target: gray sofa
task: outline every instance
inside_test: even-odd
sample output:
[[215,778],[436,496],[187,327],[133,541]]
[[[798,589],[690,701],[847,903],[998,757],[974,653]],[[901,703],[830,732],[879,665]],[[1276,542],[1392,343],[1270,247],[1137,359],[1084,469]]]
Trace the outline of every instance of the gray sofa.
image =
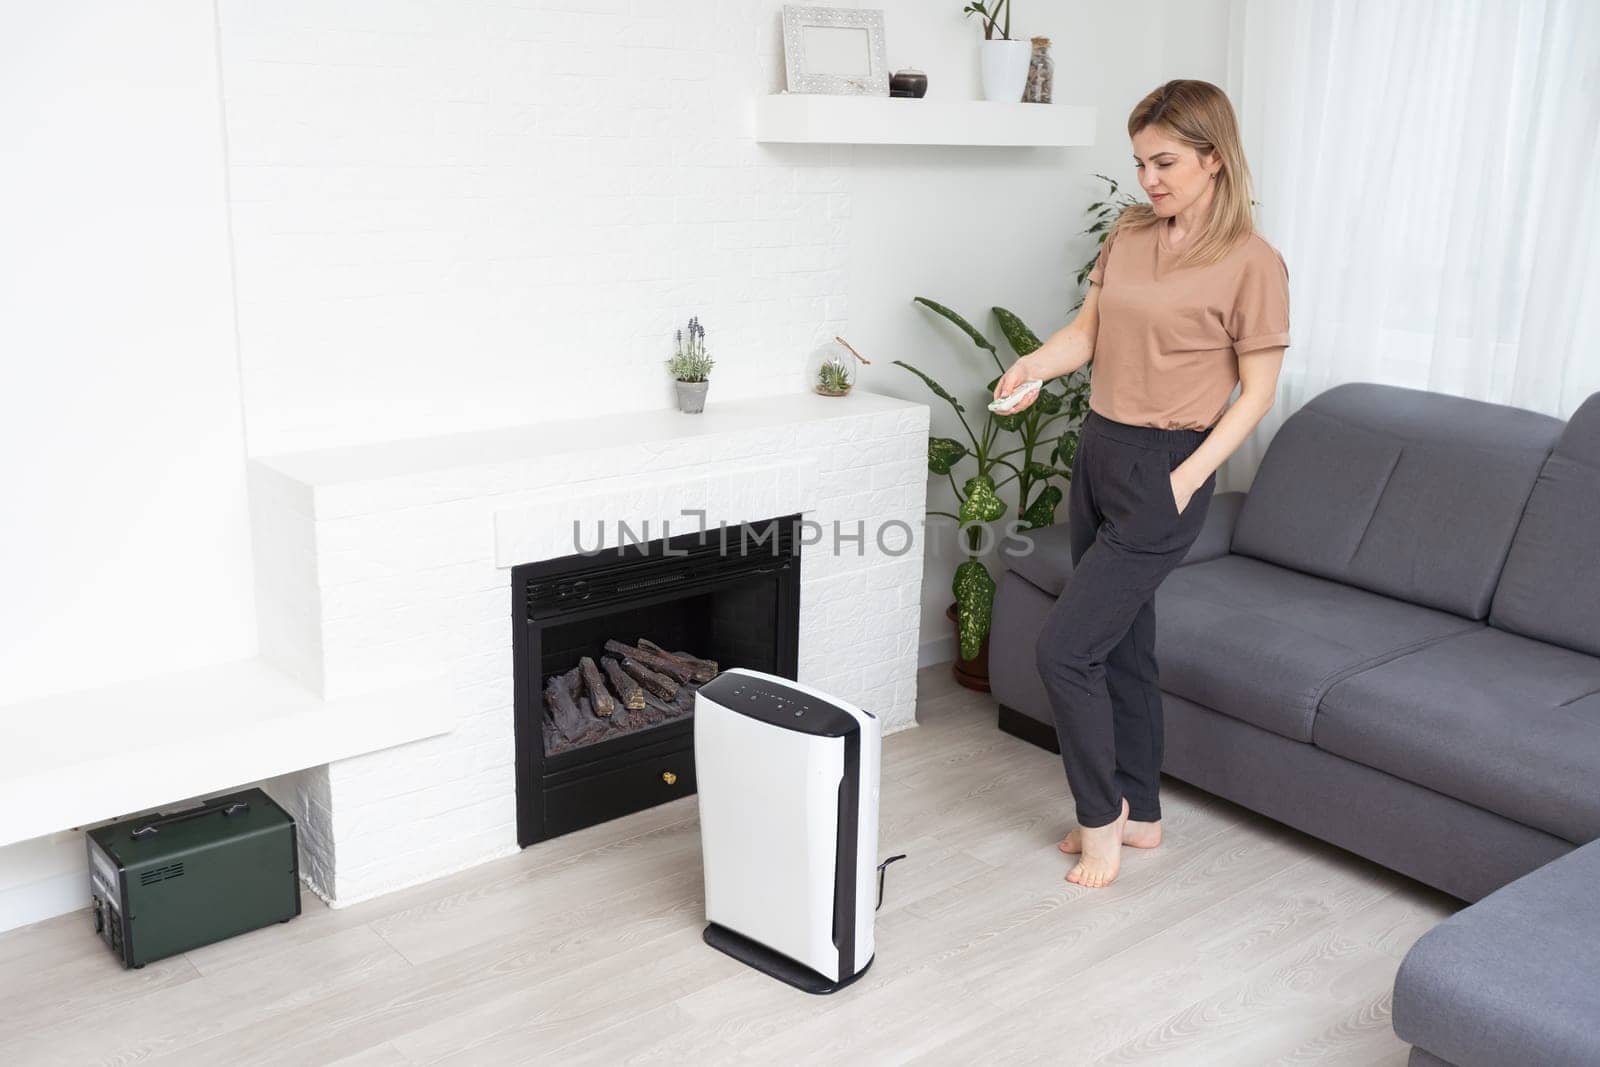
[[1411,1065],[1455,1064],[1459,1067],[1600,1063],[1600,878],[1600,840],[1577,849],[1493,893],[1424,933],[1404,958],[1395,981],[1391,1021],[1397,1036],[1413,1044]]
[[[1600,892],[1593,876],[1600,852],[1553,863],[1600,836],[1600,393],[1590,397],[1567,422],[1523,409],[1385,385],[1353,383],[1330,388],[1288,418],[1272,441],[1248,493],[1216,494],[1198,541],[1156,594],[1157,650],[1165,716],[1164,772],[1487,909],[1480,925],[1469,907],[1420,940],[1396,979],[1395,1032],[1416,1045],[1415,1062],[1508,1062],[1491,1044],[1442,1046],[1425,1019],[1444,1017],[1439,988],[1469,989],[1460,979],[1479,933],[1502,908],[1517,911],[1541,885],[1557,897],[1587,870],[1590,927]],[[1056,750],[1053,721],[1034,658],[1039,625],[1072,571],[1066,529],[1058,525],[1032,533],[1033,552],[1009,557],[996,594],[990,645],[990,678],[1003,729]],[[1538,1017],[1532,994],[1499,984],[1497,960],[1477,958],[1481,989]],[[1599,1016],[1581,1048],[1546,1047],[1542,1062],[1600,1062]],[[1600,984],[1592,956],[1568,961],[1591,971],[1556,978]],[[1428,975],[1453,969],[1456,979],[1421,995]]]

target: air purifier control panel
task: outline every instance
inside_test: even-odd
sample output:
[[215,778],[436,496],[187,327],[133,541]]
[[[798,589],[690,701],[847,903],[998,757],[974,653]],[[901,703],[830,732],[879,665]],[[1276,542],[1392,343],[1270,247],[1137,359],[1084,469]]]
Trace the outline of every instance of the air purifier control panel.
[[698,697],[713,700],[731,710],[769,724],[812,735],[838,737],[843,736],[859,728],[858,722],[850,713],[827,700],[800,689],[769,680],[735,672],[724,672],[698,690]]

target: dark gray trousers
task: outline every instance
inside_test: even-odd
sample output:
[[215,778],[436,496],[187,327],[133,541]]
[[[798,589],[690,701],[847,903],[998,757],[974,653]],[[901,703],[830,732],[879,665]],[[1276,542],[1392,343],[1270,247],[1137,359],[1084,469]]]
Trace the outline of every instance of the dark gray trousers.
[[1159,786],[1164,726],[1155,652],[1154,592],[1167,575],[1178,566],[1197,537],[1216,484],[1213,472],[1178,513],[1169,475],[1209,434],[1209,430],[1164,430],[1112,421],[1091,410],[1082,425],[1070,483],[1068,519],[1074,570],[1046,619],[1036,645],[1036,661],[1051,703],[1065,770],[1080,826],[1097,827],[1116,821],[1126,797],[1132,820],[1153,821],[1160,819]]

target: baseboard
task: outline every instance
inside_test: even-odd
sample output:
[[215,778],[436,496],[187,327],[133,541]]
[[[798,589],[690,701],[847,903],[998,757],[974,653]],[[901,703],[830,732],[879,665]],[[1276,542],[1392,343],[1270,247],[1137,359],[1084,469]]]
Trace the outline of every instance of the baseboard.
[[1001,731],[1029,742],[1056,754],[1060,754],[1059,739],[1054,727],[1003,704],[998,704],[998,726]]
[[87,909],[89,905],[88,874],[86,864],[85,869],[51,876],[32,883],[12,887],[0,892],[0,933],[81,910],[85,911],[84,930],[92,936],[93,925]]
[[919,644],[918,655],[918,670],[934,665],[952,662],[956,659],[957,643],[953,634],[923,641]]

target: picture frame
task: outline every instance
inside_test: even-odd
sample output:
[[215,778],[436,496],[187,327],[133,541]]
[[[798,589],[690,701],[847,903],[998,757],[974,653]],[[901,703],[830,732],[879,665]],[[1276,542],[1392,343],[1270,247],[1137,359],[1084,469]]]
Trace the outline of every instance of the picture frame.
[[856,9],[785,4],[782,12],[787,91],[794,93],[816,93],[842,95],[889,96],[889,80],[885,49],[883,9]]

